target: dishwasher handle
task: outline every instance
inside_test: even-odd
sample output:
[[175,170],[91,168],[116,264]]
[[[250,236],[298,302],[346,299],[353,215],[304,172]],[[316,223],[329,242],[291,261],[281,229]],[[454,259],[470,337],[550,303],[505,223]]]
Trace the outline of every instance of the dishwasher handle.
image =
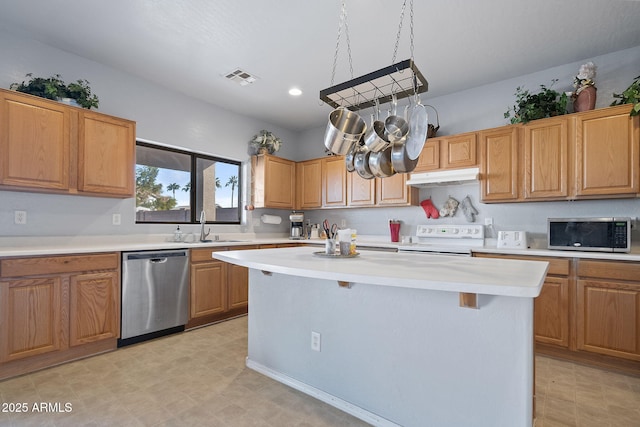
[[149,260],[155,263],[162,263],[166,262],[168,258],[173,257],[187,257],[187,251],[180,251],[162,252],[152,251],[154,252],[149,252],[129,253],[124,255],[124,261],[133,260]]
[[166,263],[168,259],[169,258],[165,257],[163,258],[151,258],[149,263],[158,264]]

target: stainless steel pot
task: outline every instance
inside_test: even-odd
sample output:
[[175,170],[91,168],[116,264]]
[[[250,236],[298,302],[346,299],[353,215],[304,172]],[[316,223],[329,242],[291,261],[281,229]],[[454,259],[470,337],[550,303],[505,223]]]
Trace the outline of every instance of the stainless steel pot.
[[406,140],[402,139],[393,143],[391,149],[391,159],[392,165],[395,170],[400,173],[408,173],[412,172],[415,168],[418,162],[418,156],[414,159],[410,158],[407,152],[406,145]]
[[356,144],[354,144],[345,157],[345,162],[346,168],[348,172],[354,172],[355,170],[355,166],[354,162],[355,158],[355,154],[358,149],[362,144],[362,139]]
[[391,154],[392,146],[388,146],[388,147],[378,152],[370,153],[368,162],[371,172],[375,177],[382,178],[390,177],[396,173],[392,165]]
[[366,130],[366,124],[362,118],[356,113],[349,110],[343,107],[339,107],[330,113],[324,140],[325,147],[333,153],[340,155],[346,155],[349,151],[360,139]]
[[366,148],[365,146],[361,146],[356,150],[354,158],[354,164],[356,172],[359,176],[365,179],[371,179],[375,178],[369,166],[369,156],[371,155],[371,151]]
[[406,136],[409,130],[409,125],[406,120],[402,117],[397,115],[397,99],[394,93],[392,96],[392,106],[391,115],[386,118],[384,123],[385,129],[385,134],[389,142],[393,143],[400,140]]

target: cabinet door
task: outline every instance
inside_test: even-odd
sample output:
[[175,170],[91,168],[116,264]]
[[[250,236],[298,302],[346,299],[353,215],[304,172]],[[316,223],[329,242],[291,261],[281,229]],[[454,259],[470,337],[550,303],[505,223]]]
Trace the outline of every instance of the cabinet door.
[[322,205],[322,159],[316,159],[314,160],[301,162],[296,165],[296,181],[298,189],[297,194],[297,202],[296,204],[298,209],[307,209],[320,208]]
[[347,187],[347,172],[344,157],[340,156],[334,156],[324,159],[323,172],[323,207],[345,207],[347,203],[346,191]]
[[441,153],[440,168],[449,169],[477,166],[477,142],[476,133],[467,133],[443,139],[441,143]]
[[364,179],[355,172],[348,173],[347,182],[347,188],[348,206],[371,206],[375,205],[376,199],[376,183],[379,179]]
[[639,172],[640,164],[639,141],[639,117],[629,117],[630,105],[617,107],[597,110],[576,115],[576,150],[577,196],[610,195],[632,195],[639,192]]
[[545,281],[540,294],[534,301],[535,325],[535,338],[537,342],[549,343],[568,348],[569,342],[569,280],[565,278],[554,277],[548,276]]
[[567,198],[569,194],[569,118],[557,118],[533,121],[523,126],[524,138],[524,199],[532,199]]
[[191,319],[199,317],[226,311],[227,309],[226,305],[227,297],[226,291],[227,287],[227,278],[226,263],[219,261],[191,265],[190,314]]
[[0,160],[0,185],[57,190],[68,190],[70,185],[70,149],[72,120],[76,124],[76,112],[65,105],[7,91],[1,91],[0,96]]
[[578,281],[577,345],[578,349],[622,358],[640,361],[640,283],[624,282],[585,279]]
[[506,126],[504,127],[480,132],[481,161],[480,165],[482,202],[504,201],[515,201],[519,198],[518,183],[518,126]]
[[44,353],[56,351],[61,349],[61,336],[63,329],[61,311],[61,278],[56,276],[34,279],[13,280],[0,282],[0,305],[2,318],[0,324],[0,360],[4,362],[20,359]]
[[425,172],[438,169],[440,168],[440,139],[428,139],[425,144],[421,152],[419,157],[418,162],[413,172],[417,173],[420,172]]
[[396,205],[403,206],[416,204],[418,199],[417,188],[407,186],[406,182],[408,178],[408,174],[396,174],[392,176],[378,180],[378,183],[376,191],[377,205]]
[[229,278],[229,301],[228,308],[231,309],[243,308],[248,306],[248,268],[229,263],[227,266]]
[[78,190],[82,192],[95,193],[110,196],[131,197],[134,193],[135,180],[134,176],[135,162],[135,122],[90,112],[83,112],[81,116],[79,137],[78,158]]
[[70,345],[75,346],[106,339],[119,337],[119,324],[120,316],[119,309],[120,301],[118,271],[78,274],[70,277]]

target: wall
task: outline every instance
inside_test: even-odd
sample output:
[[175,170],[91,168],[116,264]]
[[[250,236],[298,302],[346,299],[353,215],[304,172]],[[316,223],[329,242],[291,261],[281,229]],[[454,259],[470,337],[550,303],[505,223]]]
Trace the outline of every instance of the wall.
[[[142,79],[48,46],[25,37],[0,31],[0,87],[8,88],[11,83],[22,81],[29,72],[39,75],[61,74],[64,80],[87,79],[100,98],[100,112],[136,120],[139,138],[242,161],[248,173],[247,141],[260,129],[269,128],[285,141],[279,155],[296,161],[324,156],[324,125],[299,134],[249,117],[242,116],[182,95]],[[441,128],[438,134],[443,135],[499,126],[507,123],[502,114],[513,103],[515,87],[522,85],[534,90],[541,84],[549,84],[554,77],[561,80],[555,87],[559,90],[571,90],[572,80],[582,62],[593,60],[597,66],[598,107],[607,106],[611,101],[611,92],[625,89],[640,69],[640,46],[504,81],[433,99],[423,96],[423,101],[438,108]],[[171,225],[134,224],[135,199],[118,200],[89,197],[48,195],[0,191],[0,236],[38,235],[171,233],[175,227]],[[628,215],[640,217],[640,202],[636,200],[593,202],[589,201],[486,205],[480,204],[477,186],[450,186],[420,191],[421,200],[430,197],[440,206],[450,194],[461,200],[468,193],[480,211],[479,220],[489,217],[495,218],[496,229],[526,228],[541,233],[546,216]],[[319,223],[325,216],[331,220],[342,219],[365,234],[388,235],[387,219],[396,217],[404,222],[402,234],[413,234],[416,225],[428,221],[419,207],[390,209],[346,209],[307,212],[305,217]],[[259,233],[280,233],[288,231],[288,211],[262,209],[251,212],[245,211],[245,226],[213,226],[212,233],[247,231]],[[281,225],[264,225],[258,220],[262,213],[276,214],[284,218]],[[27,210],[29,224],[20,226],[13,224],[13,210]],[[112,213],[121,213],[123,225],[111,226]],[[465,223],[462,214],[450,219],[444,219],[439,222]],[[245,202],[249,194],[247,179],[243,190]],[[197,231],[198,226],[186,226],[184,232]]]
[[[573,79],[582,63],[592,60],[598,67],[596,81],[598,92],[596,108],[607,107],[614,99],[611,94],[623,91],[640,72],[640,46],[534,73],[441,97],[429,99],[428,94],[422,95],[422,102],[433,106],[438,110],[440,122],[439,136],[502,126],[509,123],[502,115],[515,100],[514,92],[517,86],[523,86],[536,93],[540,84],[550,85],[552,79],[560,79],[552,88],[561,91],[571,91]],[[501,230],[525,230],[538,234],[546,233],[546,217],[625,216],[640,217],[640,199],[502,204],[483,204],[479,202],[479,183],[424,189],[420,189],[420,201],[430,197],[436,206],[441,207],[450,195],[461,201],[468,194],[479,212],[477,222],[483,224],[486,217],[494,218],[494,232]],[[416,225],[432,223],[434,219],[427,219],[421,207],[325,210],[307,212],[305,217],[316,224],[325,218],[339,224],[343,218],[351,226],[368,234],[389,236],[388,219],[395,218],[404,222],[400,233],[407,235],[415,234]],[[324,127],[307,130],[302,135],[305,159],[324,156],[323,143]],[[462,224],[467,223],[461,211],[455,217],[435,220],[443,224]],[[434,113],[429,109],[429,122],[435,124]],[[428,68],[425,73],[428,80]]]
[[[23,81],[28,72],[40,77],[59,73],[66,82],[86,78],[100,99],[99,112],[135,120],[137,124],[137,137],[143,139],[245,162],[249,159],[246,142],[261,129],[270,129],[285,142],[279,154],[283,157],[293,159],[297,157],[297,133],[248,117],[242,116],[179,94],[153,83],[26,38],[0,31],[0,87],[8,89],[11,83]],[[134,224],[135,199],[120,200],[89,197],[49,195],[0,191],[0,235],[10,236],[25,235],[129,234],[134,233],[172,233],[175,225],[162,225]],[[212,232],[231,232],[250,229],[253,221],[249,218],[246,226],[213,226]],[[14,225],[13,210],[27,210],[28,224],[20,226]],[[112,213],[121,213],[123,225],[111,226]],[[248,180],[245,180],[244,197],[248,196]],[[188,226],[186,231],[196,230],[198,226]]]

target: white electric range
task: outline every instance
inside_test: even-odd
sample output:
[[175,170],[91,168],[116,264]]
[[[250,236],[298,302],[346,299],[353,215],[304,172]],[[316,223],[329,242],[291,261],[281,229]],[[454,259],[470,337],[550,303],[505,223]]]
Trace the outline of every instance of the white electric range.
[[482,248],[484,245],[484,226],[475,224],[459,225],[436,225],[418,225],[416,235],[411,237],[411,243],[401,244],[398,248],[398,252],[419,252],[433,254],[440,254],[466,256],[471,256],[473,248]]

